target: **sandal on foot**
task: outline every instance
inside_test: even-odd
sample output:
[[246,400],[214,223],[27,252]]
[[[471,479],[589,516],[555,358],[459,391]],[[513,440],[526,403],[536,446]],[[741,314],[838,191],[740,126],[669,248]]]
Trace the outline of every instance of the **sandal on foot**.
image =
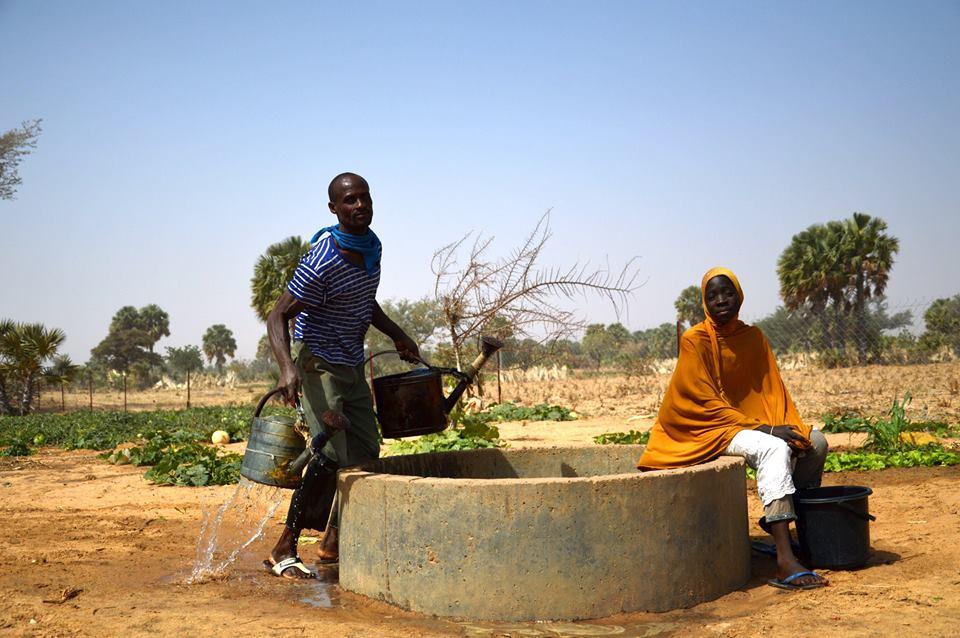
[[272,558],[268,560],[264,561],[264,565],[272,573],[276,576],[282,577],[285,570],[292,568],[296,569],[307,575],[307,579],[315,577],[315,574],[308,568],[304,564],[299,556],[292,556],[275,563]]
[[[767,584],[774,587],[792,591],[801,590],[807,590],[825,587],[826,583],[825,579],[815,572],[809,571],[799,571],[783,579],[771,579],[767,581]],[[793,584],[793,581],[804,576],[814,576],[820,579],[818,582],[801,585]]]

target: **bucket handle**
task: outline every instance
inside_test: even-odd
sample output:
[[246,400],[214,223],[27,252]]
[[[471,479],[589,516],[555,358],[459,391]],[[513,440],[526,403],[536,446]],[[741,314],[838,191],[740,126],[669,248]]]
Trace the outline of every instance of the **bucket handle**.
[[876,517],[871,514],[862,512],[857,510],[843,502],[833,502],[829,504],[842,509],[864,520],[871,521],[876,521]]

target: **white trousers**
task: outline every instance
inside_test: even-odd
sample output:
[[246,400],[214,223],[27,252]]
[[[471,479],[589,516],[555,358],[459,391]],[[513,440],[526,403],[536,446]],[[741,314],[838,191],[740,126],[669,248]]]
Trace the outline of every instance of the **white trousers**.
[[797,455],[783,439],[755,430],[743,430],[735,435],[724,453],[743,457],[748,466],[756,470],[758,495],[765,508],[766,519],[770,522],[795,518],[791,496],[798,488],[819,487],[828,446],[824,435],[815,428],[811,433],[812,450]]

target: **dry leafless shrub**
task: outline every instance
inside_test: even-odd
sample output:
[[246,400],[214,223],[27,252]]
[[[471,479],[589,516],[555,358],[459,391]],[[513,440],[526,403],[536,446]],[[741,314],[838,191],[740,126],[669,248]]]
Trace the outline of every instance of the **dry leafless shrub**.
[[[639,286],[635,256],[616,272],[608,266],[593,268],[587,263],[575,263],[567,267],[543,268],[537,263],[551,235],[549,209],[539,220],[522,245],[500,260],[487,255],[494,238],[471,233],[435,251],[432,261],[432,270],[436,278],[434,294],[441,307],[457,366],[461,367],[463,346],[490,328],[501,336],[526,337],[537,335],[542,343],[570,337],[585,327],[585,321],[570,310],[561,306],[561,301],[594,293],[612,304],[618,316],[626,309],[629,298]],[[469,244],[465,260],[461,262],[460,255]]]

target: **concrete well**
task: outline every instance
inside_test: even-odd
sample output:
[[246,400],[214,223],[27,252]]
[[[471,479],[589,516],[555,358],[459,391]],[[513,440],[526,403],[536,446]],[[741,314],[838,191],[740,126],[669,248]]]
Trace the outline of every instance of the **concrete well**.
[[389,457],[340,473],[341,497],[340,585],[345,589],[422,613],[475,619],[508,621],[593,618],[634,611],[664,611],[708,601],[745,585],[750,573],[744,465],[740,458],[724,457],[700,466],[679,470],[639,473],[633,468],[643,446],[607,446],[513,450],[481,450]]

